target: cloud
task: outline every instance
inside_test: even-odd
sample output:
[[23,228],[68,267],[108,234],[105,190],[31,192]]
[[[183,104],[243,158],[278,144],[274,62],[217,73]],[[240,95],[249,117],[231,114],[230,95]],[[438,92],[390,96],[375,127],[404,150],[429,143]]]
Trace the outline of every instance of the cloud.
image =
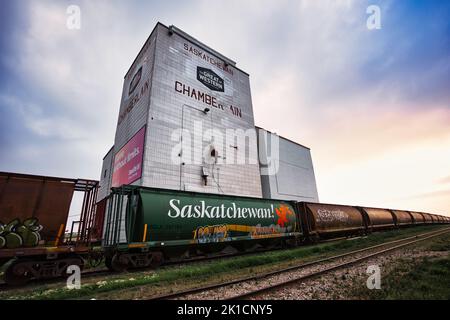
[[[375,1],[382,9],[382,30],[369,32],[366,27],[366,7],[374,1],[256,0],[188,1],[87,1],[22,1],[15,4],[14,19],[2,19],[8,35],[2,35],[0,43],[2,47],[0,86],[0,145],[5,152],[0,153],[0,169],[54,175],[98,178],[103,157],[113,142],[120,101],[124,75],[157,21],[175,25],[237,62],[238,66],[250,74],[256,124],[311,147],[321,201],[357,203],[364,205],[392,206],[450,211],[448,195],[438,193],[435,198],[411,199],[414,195],[439,192],[440,179],[448,175],[449,169],[450,78],[449,5],[444,3],[384,1]],[[81,6],[82,30],[67,30],[66,25],[66,6],[73,3]]]
[[450,118],[450,110],[444,109],[432,108],[410,113],[402,108],[392,108],[380,107],[376,112],[376,117],[372,111],[359,111],[355,108],[349,113],[342,113],[336,110],[329,110],[328,114],[321,119],[324,130],[310,131],[307,136],[319,147],[315,150],[325,158],[329,155],[333,155],[326,164],[330,165],[334,162],[345,163],[347,167],[357,162],[380,157],[393,152],[420,145],[445,145],[443,138],[450,136],[448,125]]
[[[3,93],[1,102],[10,119],[17,119],[15,124],[6,123],[3,130],[7,132],[12,127],[22,126],[23,131],[18,131],[13,135],[8,134],[2,143],[7,144],[14,157],[2,162],[10,171],[26,168],[25,172],[42,172],[55,175],[67,175],[67,167],[79,169],[70,171],[70,175],[77,175],[97,179],[101,164],[99,160],[112,144],[120,99],[123,76],[131,60],[131,54],[126,48],[136,51],[138,46],[136,38],[132,46],[132,40],[126,36],[126,29],[121,35],[118,28],[101,29],[101,24],[92,23],[95,17],[103,22],[120,13],[120,8],[109,7],[104,1],[92,6],[89,1],[82,3],[83,28],[78,31],[66,29],[66,5],[62,2],[48,2],[29,2],[21,9],[28,15],[28,26],[22,30],[22,37],[13,45],[18,49],[14,60],[16,67],[14,71],[17,78],[18,85]],[[55,172],[54,163],[49,164],[47,157],[35,157],[46,149],[53,149],[51,155],[58,153],[57,148],[52,146],[59,140],[60,151],[69,157],[53,158],[61,160],[61,172]],[[77,147],[84,148],[82,156],[93,165],[82,167],[76,164],[86,162],[73,155]],[[20,155],[21,162],[28,162],[28,166],[17,166],[18,162],[10,162]],[[121,41],[124,50],[111,50],[114,46],[118,46],[117,41]],[[14,139],[23,143],[13,143]]]
[[430,192],[420,194],[411,196],[411,197],[408,198],[433,198],[445,196],[446,197],[450,196],[450,189],[448,190],[442,190]]
[[328,168],[316,160],[316,167],[320,166],[321,170],[316,170],[317,178],[322,201],[345,203],[379,207],[400,208],[421,211],[433,211],[439,213],[450,213],[448,206],[448,195],[437,193],[435,198],[417,198],[418,195],[442,191],[442,186],[435,183],[437,179],[450,172],[450,134],[437,143],[423,142],[390,151],[359,162],[354,162],[349,165],[343,164]]
[[440,184],[450,184],[450,176],[446,176],[446,177],[441,178],[438,180],[436,181]]
[[16,114],[21,120],[25,128],[36,137],[41,137],[62,140],[88,139],[89,137],[88,132],[84,132],[77,122],[69,117],[49,115],[45,113],[43,108],[32,103],[27,104],[22,102],[13,96],[0,96],[0,103],[12,109],[10,111]]

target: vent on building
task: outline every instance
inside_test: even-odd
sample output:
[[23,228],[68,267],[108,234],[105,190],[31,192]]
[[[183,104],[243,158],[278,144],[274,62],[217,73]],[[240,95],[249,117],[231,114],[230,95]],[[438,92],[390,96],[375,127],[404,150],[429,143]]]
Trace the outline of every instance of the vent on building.
[[204,167],[202,167],[202,178],[204,182],[205,187],[207,185],[207,181],[209,174],[208,169]]

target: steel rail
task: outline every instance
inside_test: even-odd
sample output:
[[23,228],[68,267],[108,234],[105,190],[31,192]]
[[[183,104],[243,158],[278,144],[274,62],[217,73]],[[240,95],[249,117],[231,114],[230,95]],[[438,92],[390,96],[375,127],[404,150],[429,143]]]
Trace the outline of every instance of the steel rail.
[[[194,293],[227,285],[238,283],[243,281],[254,280],[262,277],[266,277],[280,273],[289,271],[327,261],[331,259],[335,259],[359,252],[387,245],[387,243],[385,243],[362,249],[307,263],[297,266],[290,267],[271,272],[260,276],[254,276],[233,281],[229,283],[220,284],[196,288]],[[251,252],[244,252],[230,253],[211,256],[195,257],[190,259],[170,261],[163,264],[162,267],[174,265],[181,265],[202,262],[224,258],[224,259],[242,256],[249,256],[277,250],[278,249],[267,249]],[[66,277],[60,276],[61,277],[50,278],[32,279],[25,285],[17,287],[18,286],[11,286],[3,282],[0,282],[0,291],[11,291],[18,288],[23,288],[41,285],[44,284],[53,284],[65,281]],[[122,274],[124,273],[111,271],[105,268],[106,269],[94,270],[86,270],[81,273],[82,277],[93,278],[107,274],[116,275]],[[322,243],[338,242],[344,239],[353,239],[346,237],[341,237],[339,238],[319,241],[318,243],[310,244],[307,246],[313,246]],[[148,270],[149,270],[147,266],[142,268],[131,269],[126,272],[131,274]],[[176,296],[179,294],[175,293],[156,297],[156,299],[164,299],[169,298],[173,295]],[[424,234],[420,234],[408,238],[396,240],[388,243],[393,243],[422,236]],[[181,294],[188,294],[189,290],[185,291],[182,291]],[[433,231],[431,232],[437,232],[442,231],[442,229]]]
[[[260,249],[250,252],[237,252],[220,254],[216,254],[209,256],[199,256],[187,259],[184,259],[169,261],[160,266],[162,268],[175,265],[180,266],[200,262],[204,262],[243,256],[248,256],[280,250],[280,248],[271,248],[269,249]],[[65,281],[66,276],[57,276],[59,277],[49,278],[31,279],[27,284],[20,286],[15,286],[9,285],[2,281],[0,281],[0,291],[10,291],[14,289],[30,287],[34,285],[49,284],[53,284]],[[115,275],[124,274],[124,272],[117,272],[104,268],[105,269],[93,270],[85,270],[81,272],[82,279],[91,278],[107,274]],[[323,243],[329,243],[338,242],[349,238],[347,237],[341,237],[339,238],[323,240],[316,243],[308,244],[303,247],[312,246]],[[151,270],[149,267],[143,267],[126,270],[126,272],[131,274]]]
[[414,240],[404,243],[379,251],[372,253],[356,259],[338,264],[309,274],[285,281],[268,286],[230,297],[224,300],[236,300],[247,299],[251,297],[266,293],[266,292],[276,290],[280,288],[288,286],[294,283],[296,283],[311,279],[342,268],[350,266],[380,255],[426,240],[447,233],[450,229],[445,229],[428,236],[423,237],[419,237],[419,239]]
[[[388,251],[394,250],[398,247],[409,245],[411,243],[420,241],[443,234],[450,231],[450,228],[446,228],[416,235],[401,239],[395,240],[348,252],[304,263],[257,275],[242,278],[224,282],[192,288],[171,293],[159,295],[148,299],[149,300],[158,300],[178,298],[201,292],[213,290],[219,288],[246,282],[251,281],[258,280],[283,273],[317,265],[326,262],[330,262],[337,259],[376,249],[382,247],[414,239],[417,239],[411,242],[391,248],[377,252],[376,254],[381,254]],[[244,298],[245,293],[241,297],[238,295],[229,299],[239,299]],[[270,290],[270,287],[264,289]],[[295,280],[291,281],[295,283]]]

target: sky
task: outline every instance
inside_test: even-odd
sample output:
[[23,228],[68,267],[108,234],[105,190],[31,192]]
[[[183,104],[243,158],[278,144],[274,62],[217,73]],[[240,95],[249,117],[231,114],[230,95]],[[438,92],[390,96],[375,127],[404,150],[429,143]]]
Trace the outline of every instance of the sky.
[[[241,0],[143,1],[96,0],[78,1],[1,1],[0,21],[0,171],[99,179],[102,159],[113,143],[119,108],[124,75],[157,22],[178,27],[236,62],[238,67],[249,73],[256,124],[311,148],[320,202],[406,209],[450,215],[450,1],[299,0],[293,1]],[[68,5],[80,6],[81,28],[73,30],[66,27]],[[377,5],[380,9],[380,29],[367,29],[368,5]]]

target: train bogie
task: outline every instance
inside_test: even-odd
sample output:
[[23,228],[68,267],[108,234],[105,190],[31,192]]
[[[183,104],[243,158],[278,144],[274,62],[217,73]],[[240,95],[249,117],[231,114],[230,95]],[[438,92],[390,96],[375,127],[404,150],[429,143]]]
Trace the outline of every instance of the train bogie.
[[41,249],[41,253],[47,251],[45,255],[40,254],[35,250],[28,252],[27,251],[23,252],[23,257],[17,257],[9,262],[5,270],[3,280],[9,285],[17,286],[25,284],[32,279],[49,279],[64,276],[66,275],[67,268],[70,266],[76,265],[82,269],[85,262],[82,256],[84,252],[78,255],[72,248],[66,247],[62,247],[57,250],[47,250]]

